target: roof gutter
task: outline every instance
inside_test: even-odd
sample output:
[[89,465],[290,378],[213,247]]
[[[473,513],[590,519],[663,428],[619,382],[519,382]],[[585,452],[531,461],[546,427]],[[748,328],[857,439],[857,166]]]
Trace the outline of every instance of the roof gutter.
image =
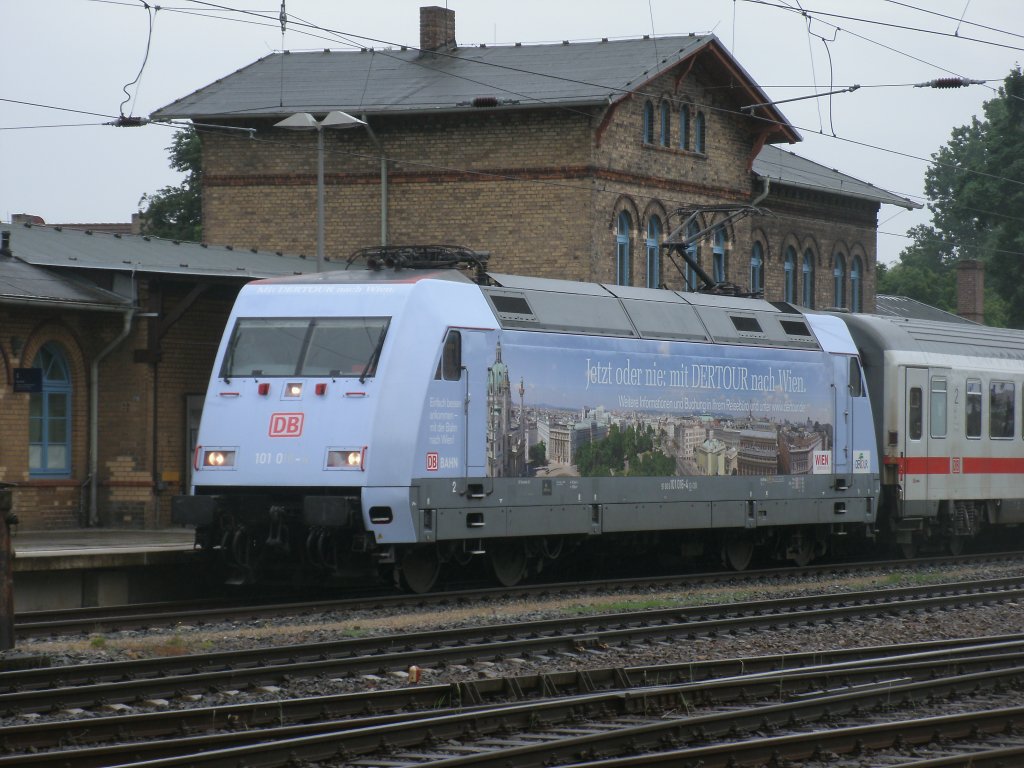
[[115,312],[126,312],[125,306],[109,305],[94,303],[55,300],[51,299],[34,299],[7,297],[0,295],[0,306],[21,306],[52,309],[73,309],[94,311]]
[[99,388],[99,364],[111,353],[131,334],[136,309],[131,308],[123,312],[123,326],[120,334],[93,359],[90,366],[89,432],[89,504],[87,526],[92,527],[99,525],[98,499],[98,430]]

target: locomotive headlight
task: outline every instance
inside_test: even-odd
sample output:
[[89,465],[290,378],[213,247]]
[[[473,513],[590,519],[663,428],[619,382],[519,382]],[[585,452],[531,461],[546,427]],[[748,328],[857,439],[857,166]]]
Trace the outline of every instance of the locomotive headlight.
[[301,382],[288,382],[284,389],[284,398],[297,398],[301,397],[303,386]]
[[327,455],[326,469],[354,470],[362,470],[366,467],[364,467],[366,447],[359,449],[329,449]]
[[236,452],[232,450],[218,450],[214,449],[204,451],[203,456],[202,467],[207,468],[225,468],[234,467],[235,463]]

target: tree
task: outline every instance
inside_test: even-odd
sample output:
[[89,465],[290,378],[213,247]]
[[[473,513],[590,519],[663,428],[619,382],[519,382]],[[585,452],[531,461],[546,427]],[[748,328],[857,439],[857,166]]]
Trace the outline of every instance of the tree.
[[543,440],[529,447],[529,463],[535,466],[547,465],[546,448],[546,444]]
[[201,205],[202,171],[201,166],[201,144],[195,129],[190,127],[176,133],[171,146],[167,148],[170,154],[170,164],[175,170],[187,174],[179,186],[167,186],[152,194],[144,194],[139,202],[143,234],[172,239],[198,242],[202,240]]
[[878,292],[904,295],[955,312],[955,264],[962,258],[980,259],[986,263],[986,323],[1024,327],[1024,288],[1017,276],[1024,256],[1024,219],[1018,213],[1024,210],[1024,75],[1019,66],[1008,75],[996,98],[984,103],[984,119],[973,118],[969,124],[954,129],[949,142],[931,157],[933,161],[925,175],[925,187],[933,224],[915,227],[908,232],[913,242],[901,252],[899,262],[886,270],[879,270]]

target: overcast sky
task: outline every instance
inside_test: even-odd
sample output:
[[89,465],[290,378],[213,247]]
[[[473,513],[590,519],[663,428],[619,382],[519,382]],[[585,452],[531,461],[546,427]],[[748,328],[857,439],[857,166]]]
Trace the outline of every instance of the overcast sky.
[[[1024,51],[1024,1],[1006,0],[651,0],[647,3],[604,0],[451,0],[459,45],[550,42],[714,32],[772,99],[780,100],[859,85],[858,91],[779,105],[805,140],[786,149],[921,203],[927,159],[949,140],[952,130],[977,116]],[[120,128],[101,124],[122,114],[141,117],[274,51],[418,44],[419,0],[285,0],[289,20],[282,42],[278,0],[172,0],[158,10],[137,0],[0,0],[3,40],[0,53],[0,220],[8,222],[12,214],[31,213],[50,223],[128,222],[142,195],[181,181],[167,163],[173,131],[166,127]],[[928,214],[884,205],[879,213],[879,257],[892,262],[908,241],[902,236],[911,225],[928,222]],[[989,81],[958,90],[914,89],[913,84],[951,75]]]

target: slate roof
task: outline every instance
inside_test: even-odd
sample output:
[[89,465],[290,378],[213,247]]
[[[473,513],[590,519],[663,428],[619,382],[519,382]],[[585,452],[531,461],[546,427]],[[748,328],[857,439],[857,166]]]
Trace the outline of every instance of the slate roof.
[[316,271],[316,259],[268,252],[188,243],[134,235],[123,235],[27,224],[3,225],[4,232],[10,232],[9,252],[0,252],[0,304],[29,305],[98,311],[123,311],[132,308],[132,299],[94,284],[88,277],[99,272],[171,274],[191,277],[249,279],[294,275]]
[[[152,119],[184,118],[199,121],[248,117],[283,117],[298,111],[321,112],[340,110],[360,115],[440,113],[474,109],[474,98],[495,98],[497,108],[600,106],[613,103],[698,52],[707,51],[723,65],[750,104],[771,101],[713,35],[690,35],[594,42],[459,48],[448,51],[423,53],[416,49],[398,49],[280,53],[269,55],[152,113]],[[765,107],[757,113],[780,125],[774,140],[798,141],[798,134],[775,107]]]
[[876,298],[876,306],[874,314],[885,316],[917,320],[964,323],[978,325],[972,321],[960,316],[907,297],[878,294]]
[[82,309],[115,311],[130,308],[130,301],[113,293],[99,288],[73,275],[58,273],[23,262],[8,256],[0,256],[0,304],[21,304]]
[[864,199],[911,209],[922,208],[921,204],[886,191],[875,186],[772,145],[765,145],[754,161],[752,169],[755,175],[789,186],[821,192],[829,192],[839,195]]
[[260,278],[300,274],[316,271],[316,259],[280,253],[176,241],[133,235],[123,235],[35,225],[11,225],[10,251],[18,259],[36,266],[59,267],[215,277]]

